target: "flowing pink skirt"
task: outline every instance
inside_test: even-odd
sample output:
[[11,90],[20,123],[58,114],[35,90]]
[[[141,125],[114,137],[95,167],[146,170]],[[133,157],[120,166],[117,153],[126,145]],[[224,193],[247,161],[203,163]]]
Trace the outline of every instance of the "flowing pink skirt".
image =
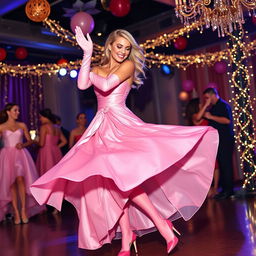
[[[59,163],[34,183],[31,188],[32,193],[40,204],[47,203],[59,209],[64,198],[74,205],[80,220],[79,229],[79,248],[96,249],[106,243],[110,243],[119,230],[118,221],[128,200],[132,189],[140,185],[145,190],[155,206],[164,217],[173,220],[181,217],[188,221],[200,207],[204,201],[212,181],[213,174],[218,144],[218,134],[216,130],[210,127],[190,127],[148,124],[143,122],[126,108],[116,107],[100,109],[96,116],[80,140]],[[145,214],[131,204],[129,208],[129,213],[132,229],[141,234],[152,231],[154,224]]]
[[38,174],[34,163],[28,151],[24,149],[19,150],[14,147],[5,147],[0,150],[0,221],[4,219],[6,213],[11,213],[12,211],[11,203],[12,199],[10,189],[16,178],[23,175],[24,179],[26,192],[26,206],[29,217],[41,212],[45,208],[38,204],[31,194],[30,189],[31,184],[38,178]]

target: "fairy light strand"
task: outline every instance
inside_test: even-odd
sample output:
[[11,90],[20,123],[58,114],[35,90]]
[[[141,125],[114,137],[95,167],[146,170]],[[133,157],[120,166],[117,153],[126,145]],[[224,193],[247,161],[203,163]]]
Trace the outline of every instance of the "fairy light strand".
[[[233,103],[233,115],[235,123],[234,127],[236,132],[235,133],[235,139],[237,144],[237,148],[240,154],[240,166],[243,171],[244,179],[243,187],[254,191],[255,189],[256,166],[255,163],[256,161],[254,153],[255,142],[255,137],[254,133],[255,129],[255,125],[254,120],[252,115],[253,105],[250,96],[251,79],[249,70],[246,64],[246,59],[251,55],[246,43],[243,41],[244,33],[241,29],[238,35],[230,34],[230,40],[231,40],[228,44],[230,47],[230,53],[231,62],[233,67],[233,71],[229,80],[233,95],[232,99]],[[249,46],[251,47],[255,47],[255,41]]]

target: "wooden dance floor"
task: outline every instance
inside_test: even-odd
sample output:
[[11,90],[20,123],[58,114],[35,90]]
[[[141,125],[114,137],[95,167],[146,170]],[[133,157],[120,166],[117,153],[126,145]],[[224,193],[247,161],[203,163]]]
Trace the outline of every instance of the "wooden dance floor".
[[[256,202],[254,198],[228,200],[221,201],[207,200],[204,205],[194,217],[193,219],[187,222],[180,220],[174,222],[175,226],[182,234],[180,241],[177,247],[171,254],[177,256],[256,256]],[[76,214],[72,206],[65,204],[62,213],[57,215],[46,213],[31,218],[29,224],[18,225],[14,225],[11,220],[0,223],[0,256],[116,256],[120,248],[120,240],[116,240],[110,245],[104,245],[101,249],[93,251],[82,250],[77,248],[77,219]],[[159,256],[166,255],[165,247],[165,243],[157,231],[137,239],[139,256]]]

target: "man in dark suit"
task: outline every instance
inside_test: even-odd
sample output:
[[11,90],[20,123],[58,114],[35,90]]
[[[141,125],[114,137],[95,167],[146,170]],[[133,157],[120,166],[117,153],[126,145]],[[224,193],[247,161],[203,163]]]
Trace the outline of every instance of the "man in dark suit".
[[205,99],[209,104],[209,111],[204,113],[204,117],[209,120],[209,125],[213,127],[218,130],[219,136],[219,145],[218,149],[217,160],[219,165],[220,173],[220,184],[222,191],[213,198],[218,199],[224,199],[228,198],[233,195],[233,168],[232,159],[234,147],[234,135],[233,126],[232,111],[230,106],[227,102],[220,98],[216,89],[214,88],[207,88],[203,93]]

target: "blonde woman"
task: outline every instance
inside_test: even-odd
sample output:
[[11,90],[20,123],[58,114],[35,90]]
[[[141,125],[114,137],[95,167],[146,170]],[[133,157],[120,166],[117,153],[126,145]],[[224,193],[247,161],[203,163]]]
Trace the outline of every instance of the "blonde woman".
[[89,35],[85,37],[79,27],[76,27],[76,38],[78,43],[84,51],[84,56],[78,79],[78,88],[84,90],[93,85],[98,101],[98,110],[95,117],[80,140],[60,162],[32,185],[32,193],[40,203],[48,203],[59,209],[63,197],[71,202],[76,208],[80,220],[79,229],[79,247],[89,249],[96,249],[122,234],[122,245],[118,256],[129,256],[132,243],[136,245],[136,236],[151,232],[157,228],[166,241],[168,254],[178,244],[178,239],[173,232],[172,220],[182,217],[186,220],[190,219],[203,203],[211,184],[218,143],[218,135],[215,129],[208,127],[190,127],[159,125],[145,123],[133,114],[125,105],[126,98],[134,83],[139,87],[142,83],[144,64],[145,59],[142,50],[129,32],[122,30],[117,30],[111,33],[106,42],[102,65],[90,68],[93,45]]

